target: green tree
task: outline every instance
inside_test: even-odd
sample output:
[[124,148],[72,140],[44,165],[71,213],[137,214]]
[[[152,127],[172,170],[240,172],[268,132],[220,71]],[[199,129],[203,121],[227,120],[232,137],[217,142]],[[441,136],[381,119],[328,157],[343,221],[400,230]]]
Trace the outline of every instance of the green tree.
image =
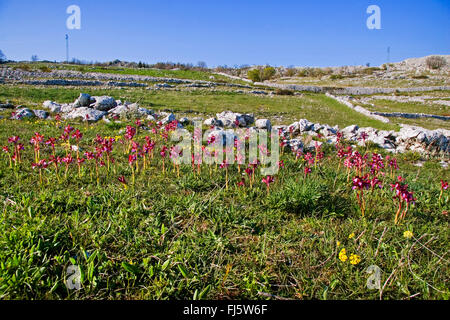
[[248,79],[252,80],[254,82],[260,82],[261,80],[260,74],[260,70],[258,69],[252,69],[248,71],[247,75]]
[[270,67],[266,67],[262,70],[262,74],[261,78],[263,81],[268,80],[270,80],[276,73],[276,72],[275,68],[268,66]]

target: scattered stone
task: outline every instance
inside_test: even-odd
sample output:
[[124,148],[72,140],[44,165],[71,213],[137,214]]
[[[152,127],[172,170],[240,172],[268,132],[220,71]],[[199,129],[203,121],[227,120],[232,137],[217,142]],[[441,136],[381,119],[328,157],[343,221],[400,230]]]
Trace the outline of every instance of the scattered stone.
[[300,139],[290,139],[292,140],[287,140],[285,141],[288,147],[292,150],[296,151],[300,150],[303,151],[304,145],[303,146],[303,141]]
[[109,114],[112,115],[122,115],[127,113],[128,111],[128,107],[125,105],[118,105],[118,106],[108,111]]
[[223,127],[224,125],[222,121],[215,118],[210,118],[208,119],[207,119],[202,123],[206,126],[212,126]]
[[324,128],[319,131],[320,134],[325,137],[328,137],[336,135],[337,131],[336,129],[325,125]]
[[127,116],[131,117],[140,118],[146,117],[154,114],[153,110],[148,109],[140,107],[138,103],[131,104],[127,104],[126,101],[124,105],[118,105],[118,106],[114,108],[109,110],[108,113],[111,116]]
[[[279,131],[287,146],[294,150],[300,148],[305,149],[314,148],[315,142],[309,137],[304,138],[305,134],[312,137],[324,137],[327,143],[336,143],[339,130],[343,135],[344,139],[363,145],[369,141],[390,152],[396,153],[410,151],[415,151],[421,153],[440,152],[446,154],[450,153],[450,130],[440,129],[430,130],[415,126],[402,125],[399,132],[373,129],[369,127],[360,128],[356,125],[349,126],[340,130],[338,126],[332,127],[326,124],[313,123],[304,118],[288,126],[273,126],[275,130]],[[177,120],[173,113],[162,112],[158,115],[149,109],[143,108],[136,103],[116,101],[111,97],[106,96],[98,97],[92,97],[86,94],[80,94],[79,98],[72,104],[59,104],[52,101],[44,101],[43,107],[53,113],[62,113],[65,119],[78,119],[92,121],[98,121],[102,119],[106,122],[111,122],[104,116],[129,115],[153,121],[160,121],[164,124]],[[206,119],[202,124],[214,128],[210,134],[217,134],[223,137],[223,141],[234,139],[235,135],[234,130],[225,130],[222,128],[229,128],[246,127],[250,133],[260,130],[270,130],[272,125],[270,119],[259,119],[255,122],[254,115],[237,113],[230,111],[224,111],[217,114],[215,118]],[[20,119],[36,117],[44,119],[49,118],[49,112],[41,110],[32,110],[19,106],[11,119]],[[178,121],[179,128],[196,120],[201,122],[201,118],[193,118],[191,122],[186,116]],[[443,162],[442,166],[448,166],[448,162]],[[365,141],[360,138],[366,133]],[[256,127],[249,127],[254,123]],[[279,117],[276,121],[282,121]]]
[[114,98],[107,96],[101,96],[99,97],[94,97],[95,101],[94,105],[93,103],[93,108],[100,111],[108,111],[116,107],[118,105],[117,104]]
[[54,113],[58,113],[61,112],[61,105],[56,103],[52,101],[46,101],[43,103],[43,107],[50,110],[50,112]]
[[13,109],[14,107],[14,105],[10,103],[0,103],[0,108],[5,109]]
[[295,133],[299,131],[300,133],[304,132],[309,131],[313,128],[314,124],[306,119],[302,119],[295,123],[293,124],[294,128],[294,133]]
[[165,118],[164,117],[161,121],[162,124],[167,124],[171,122],[176,120],[176,116],[172,113],[168,114]]
[[60,112],[64,113],[68,113],[74,110],[76,108],[72,105],[74,104],[63,104],[62,106],[61,104]]
[[258,129],[262,129],[271,130],[272,126],[270,120],[266,119],[258,119],[257,121],[256,119],[255,125]]
[[91,103],[91,97],[89,94],[81,93],[78,99],[74,102],[74,106],[75,108],[82,107],[88,107]]
[[237,137],[234,131],[232,130],[224,130],[220,128],[216,128],[218,129],[213,130],[209,133],[208,138],[215,136],[217,142],[218,141],[222,141],[222,144],[234,145],[234,141]]
[[324,126],[318,123],[314,124],[311,128],[311,130],[315,132],[319,132],[323,127]]
[[179,123],[183,125],[187,125],[190,124],[190,120],[186,117],[183,117],[179,119]]
[[15,111],[14,117],[13,115],[11,118],[11,119],[16,120],[20,120],[28,118],[32,118],[36,116],[35,115],[33,111],[27,108],[22,108]]
[[260,90],[252,90],[248,92],[252,94],[263,95],[267,95],[267,92]]
[[154,114],[153,110],[152,110],[138,106],[140,105],[136,103],[133,104],[130,104],[128,105],[129,113],[137,117],[145,117],[149,115],[153,115]]
[[90,108],[85,107],[81,107],[73,110],[64,117],[66,119],[80,119],[84,121],[95,122],[99,121],[101,119],[107,114],[106,112]]
[[245,127],[250,125],[254,123],[254,116],[250,114],[246,114],[244,115],[239,113],[235,113],[231,111],[224,111],[221,113],[216,114],[216,118],[221,121],[222,121],[224,127],[228,127],[232,128],[237,127]]
[[159,88],[174,88],[175,86],[167,84],[168,83],[158,83],[154,85],[154,87]]
[[346,139],[351,140],[355,140],[357,139],[356,134],[359,128],[357,125],[351,125],[341,130],[341,132]]
[[49,115],[49,113],[45,111],[41,110],[33,110],[34,113],[37,118],[42,119],[47,119]]

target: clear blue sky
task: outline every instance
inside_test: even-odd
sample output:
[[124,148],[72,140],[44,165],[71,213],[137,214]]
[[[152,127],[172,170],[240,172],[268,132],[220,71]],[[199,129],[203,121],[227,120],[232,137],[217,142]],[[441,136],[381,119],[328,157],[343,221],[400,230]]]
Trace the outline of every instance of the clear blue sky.
[[[64,61],[65,57],[65,33],[70,35],[70,57],[91,61],[107,61],[115,59],[153,63],[159,61],[192,62],[205,61],[209,66],[224,65],[259,64],[307,66],[332,66],[365,64],[378,65],[385,63],[387,47],[391,46],[391,61],[399,61],[409,57],[417,57],[433,54],[450,54],[450,0],[373,0],[369,1],[359,0],[288,0],[218,0],[196,1],[180,0],[168,1],[65,0],[0,0],[0,48],[10,60],[29,60],[34,53],[41,59]],[[66,8],[73,4],[80,6],[82,15],[81,30],[66,30]],[[381,7],[381,30],[368,30],[366,26],[367,15],[366,10],[371,3]]]

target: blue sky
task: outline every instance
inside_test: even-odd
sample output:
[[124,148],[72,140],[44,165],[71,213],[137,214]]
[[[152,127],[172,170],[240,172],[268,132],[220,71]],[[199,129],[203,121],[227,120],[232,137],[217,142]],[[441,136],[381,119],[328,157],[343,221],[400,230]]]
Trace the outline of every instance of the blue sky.
[[[91,61],[107,61],[117,59],[152,63],[160,61],[191,62],[205,61],[209,66],[224,65],[259,64],[307,66],[330,66],[371,64],[380,65],[387,60],[387,46],[391,47],[391,61],[395,61],[432,54],[450,54],[450,0],[430,0],[426,1],[406,0],[332,0],[318,1],[288,0],[284,1],[252,0],[167,1],[65,0],[0,0],[0,48],[10,60],[29,60],[34,53],[42,59],[65,61],[65,33],[70,35],[70,57]],[[366,27],[367,7],[373,4],[381,8],[381,30],[370,30]],[[65,11],[73,3],[81,8],[81,30],[67,30],[66,21],[69,15]]]

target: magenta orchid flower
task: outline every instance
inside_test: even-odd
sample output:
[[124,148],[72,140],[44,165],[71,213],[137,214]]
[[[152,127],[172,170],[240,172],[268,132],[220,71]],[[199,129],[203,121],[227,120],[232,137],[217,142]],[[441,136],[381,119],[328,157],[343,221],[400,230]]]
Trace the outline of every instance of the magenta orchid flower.
[[262,183],[266,184],[267,190],[268,195],[270,192],[270,183],[271,185],[274,181],[274,178],[271,176],[270,175],[266,176],[266,177],[262,179]]
[[309,174],[313,171],[312,170],[310,167],[306,166],[304,169],[304,178],[306,178],[308,174]]
[[[357,191],[356,192],[357,198],[360,209],[363,217],[364,217],[366,206],[364,195],[364,190],[366,190],[373,186],[372,185],[371,181],[369,178],[369,174],[364,175],[366,176],[361,177],[357,176],[352,179],[352,189]],[[376,179],[373,183],[377,183]]]
[[122,185],[124,188],[125,189],[127,189],[127,183],[124,176],[120,176],[119,175],[118,180]]
[[245,178],[241,178],[241,179],[238,183],[237,181],[237,186],[240,187],[245,187]]
[[445,180],[440,180],[441,184],[441,189],[439,199],[439,204],[440,202],[444,191],[447,190],[449,185],[448,182],[444,181]]
[[[395,194],[394,199],[398,199],[399,206],[394,219],[396,225],[399,221],[403,220],[409,208],[410,203],[414,203],[417,199],[413,197],[413,192],[408,191],[408,185],[406,184],[401,183],[404,179],[400,176],[398,176],[398,182],[391,184],[391,189],[395,191]],[[406,203],[406,207],[404,208],[402,213],[402,208],[404,203]]]

